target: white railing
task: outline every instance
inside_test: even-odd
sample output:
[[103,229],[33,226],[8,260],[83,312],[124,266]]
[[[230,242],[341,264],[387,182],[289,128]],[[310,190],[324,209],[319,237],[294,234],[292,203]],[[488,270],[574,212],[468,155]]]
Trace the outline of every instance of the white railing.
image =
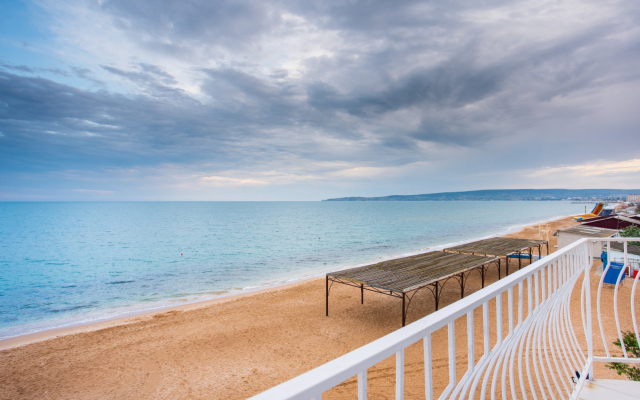
[[[607,344],[612,333],[606,334],[601,311],[607,309],[606,318],[613,306],[616,325],[615,333],[622,340],[618,309],[618,295],[622,274],[613,287],[613,305],[603,281],[610,267],[609,262],[597,288],[597,317],[605,356],[595,356],[593,340],[590,273],[593,262],[589,250],[589,240],[582,239],[475,293],[373,342],[256,396],[251,400],[296,399],[321,399],[322,393],[357,375],[358,399],[367,399],[367,369],[395,354],[396,364],[396,399],[404,399],[404,353],[408,346],[423,340],[424,354],[425,399],[434,399],[434,389],[442,391],[438,399],[503,398],[545,400],[564,398],[576,399],[586,379],[594,379],[593,362],[621,362],[638,363],[640,359],[630,358],[622,347],[625,358],[611,357]],[[432,335],[443,327],[447,329],[449,380],[445,388],[434,388],[432,346]],[[462,376],[458,375],[455,344],[456,338],[455,322],[459,319],[466,319],[467,367]],[[571,301],[575,284],[582,280],[581,301],[582,323],[573,320],[571,314]],[[631,298],[631,311],[636,338],[638,334],[633,300],[639,275],[634,279],[630,296],[626,287],[624,295]],[[476,360],[475,335],[482,338],[481,357]],[[627,255],[627,241],[640,239],[617,238],[602,240],[625,242],[624,251]],[[482,323],[474,324],[474,315],[481,314]]]

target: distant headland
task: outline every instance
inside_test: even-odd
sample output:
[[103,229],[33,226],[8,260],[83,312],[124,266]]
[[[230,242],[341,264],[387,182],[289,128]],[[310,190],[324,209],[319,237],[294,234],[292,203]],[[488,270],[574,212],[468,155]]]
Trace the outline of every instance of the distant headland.
[[556,201],[563,200],[586,201],[599,201],[606,200],[610,201],[621,200],[625,200],[627,195],[640,193],[640,189],[502,189],[495,190],[481,190],[457,192],[446,192],[425,194],[409,195],[393,195],[381,197],[350,197],[327,199],[322,201]]

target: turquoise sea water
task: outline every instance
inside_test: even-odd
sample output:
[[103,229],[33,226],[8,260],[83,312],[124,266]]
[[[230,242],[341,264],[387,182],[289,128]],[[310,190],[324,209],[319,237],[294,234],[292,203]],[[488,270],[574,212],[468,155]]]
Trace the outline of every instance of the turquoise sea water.
[[120,203],[0,203],[0,338],[116,317],[288,282],[338,269],[425,250],[429,248],[504,232],[512,227],[582,212],[585,206],[566,202],[142,202]]

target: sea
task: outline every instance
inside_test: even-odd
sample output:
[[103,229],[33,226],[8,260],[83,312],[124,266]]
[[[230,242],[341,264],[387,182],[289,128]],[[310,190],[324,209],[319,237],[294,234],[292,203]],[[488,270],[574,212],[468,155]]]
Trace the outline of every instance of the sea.
[[440,248],[457,243],[507,233],[524,225],[582,213],[585,206],[567,201],[418,201],[410,202],[53,202],[0,203],[0,339],[36,332],[106,320],[286,284],[332,271]]

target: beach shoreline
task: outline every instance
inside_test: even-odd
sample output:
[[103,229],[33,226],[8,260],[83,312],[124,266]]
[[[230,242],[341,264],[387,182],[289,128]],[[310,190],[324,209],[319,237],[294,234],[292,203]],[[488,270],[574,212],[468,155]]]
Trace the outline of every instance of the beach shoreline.
[[289,281],[280,281],[273,283],[268,283],[260,286],[229,291],[210,299],[190,301],[184,300],[185,304],[161,306],[151,310],[135,311],[114,317],[83,323],[43,330],[0,339],[0,351],[77,333],[91,332],[116,326],[124,325],[151,319],[156,315],[174,311],[185,311],[212,306],[217,304],[234,301],[242,298],[257,295],[265,292],[282,290],[299,285],[324,276],[327,272],[363,266],[379,262],[416,255],[424,252],[441,250],[445,248],[478,240],[515,234],[524,230],[529,227],[573,217],[573,215],[555,217],[521,225],[515,225],[497,233],[476,238],[448,243],[441,245],[423,248],[416,251],[385,257],[339,268],[334,268],[315,274],[293,279]]
[[[325,278],[315,277],[286,285],[205,302],[187,304],[138,316],[21,336],[5,340],[0,355],[0,398],[22,399],[43,398],[87,399],[133,398],[138,399],[159,398],[245,399],[385,336],[401,327],[398,298],[367,292],[362,305],[359,291],[345,285],[334,285],[329,300],[329,316],[325,316]],[[369,369],[371,398],[392,398],[394,363],[393,356]],[[407,382],[417,381],[406,386],[407,398],[421,397],[419,380],[424,376],[421,365],[422,347],[411,346],[406,352]],[[436,310],[430,291],[419,291],[413,298],[406,316],[409,325]],[[355,396],[354,380],[349,380],[322,394],[325,399],[340,399]],[[460,300],[460,285],[444,285],[440,294],[440,308]],[[539,224],[530,224],[503,236],[540,240]],[[464,292],[472,293],[481,289],[480,274],[469,274]],[[570,216],[549,222],[550,234],[561,228],[577,224]],[[439,361],[434,366],[434,380],[445,382],[447,367]],[[485,277],[485,286],[499,281],[497,268],[488,268]],[[446,361],[446,346],[434,349],[434,358]],[[434,333],[434,341],[446,341],[447,333],[445,328]],[[457,337],[464,338],[465,327],[456,325]],[[550,250],[554,251],[557,238],[549,236]],[[460,344],[459,351],[464,353],[466,346]],[[521,266],[526,267],[530,261],[524,259]]]

